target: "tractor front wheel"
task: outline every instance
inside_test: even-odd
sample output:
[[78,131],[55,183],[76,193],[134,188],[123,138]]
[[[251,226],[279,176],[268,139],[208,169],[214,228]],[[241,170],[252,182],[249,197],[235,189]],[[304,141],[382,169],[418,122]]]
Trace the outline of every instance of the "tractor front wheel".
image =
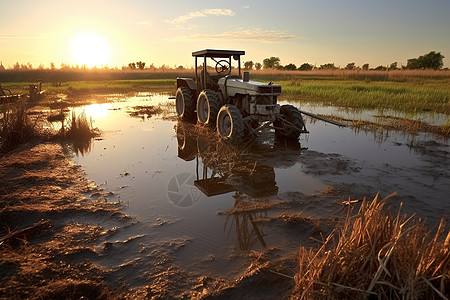
[[284,118],[278,118],[274,123],[275,128],[276,126],[275,134],[280,137],[291,139],[298,139],[299,135],[303,132],[307,132],[305,126],[301,113],[299,112],[297,108],[291,105],[282,105],[280,111]]
[[185,87],[181,87],[177,89],[176,96],[176,111],[178,116],[185,120],[193,120],[195,117],[195,102],[192,91],[189,88]]
[[220,103],[219,98],[216,92],[211,90],[205,90],[200,93],[197,102],[197,118],[199,123],[208,126],[213,127],[216,123],[217,114],[220,107]]
[[244,129],[245,127],[243,118],[241,113],[236,106],[227,104],[227,105],[222,106],[217,116],[217,130],[219,135],[227,142],[231,144],[238,144],[242,142],[244,135]]

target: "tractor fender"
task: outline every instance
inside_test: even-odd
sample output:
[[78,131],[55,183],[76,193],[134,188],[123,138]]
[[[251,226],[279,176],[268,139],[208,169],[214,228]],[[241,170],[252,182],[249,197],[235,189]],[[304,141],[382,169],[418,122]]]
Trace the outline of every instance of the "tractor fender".
[[193,91],[196,91],[196,85],[193,79],[189,78],[177,78],[177,89],[181,87],[186,87]]

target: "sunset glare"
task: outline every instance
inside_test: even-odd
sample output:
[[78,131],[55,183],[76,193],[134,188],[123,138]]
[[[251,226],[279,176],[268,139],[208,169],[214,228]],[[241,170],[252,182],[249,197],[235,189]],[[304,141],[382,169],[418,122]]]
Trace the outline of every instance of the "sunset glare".
[[111,50],[108,44],[102,37],[95,34],[86,33],[78,35],[73,39],[71,48],[74,61],[77,65],[82,66],[86,66],[90,68],[96,66],[98,67],[108,65],[111,53]]

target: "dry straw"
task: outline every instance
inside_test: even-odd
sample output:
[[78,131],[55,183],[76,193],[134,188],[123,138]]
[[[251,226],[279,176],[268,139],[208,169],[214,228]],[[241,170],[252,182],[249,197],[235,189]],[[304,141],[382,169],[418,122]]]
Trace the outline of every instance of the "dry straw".
[[7,152],[18,145],[28,141],[34,137],[40,135],[38,124],[41,118],[37,117],[32,118],[28,110],[24,104],[21,103],[12,107],[4,105],[0,109],[0,153]]
[[378,194],[372,202],[364,200],[357,214],[353,215],[349,212],[343,224],[332,232],[325,240],[318,251],[308,250],[302,247],[299,254],[299,273],[295,276],[296,284],[295,289],[292,295],[292,299],[448,299],[450,291],[450,232],[446,232],[443,221],[441,221],[435,234],[427,230],[423,221],[419,219],[408,218],[400,215],[400,209],[396,217],[384,211],[386,200],[394,194],[380,201]]

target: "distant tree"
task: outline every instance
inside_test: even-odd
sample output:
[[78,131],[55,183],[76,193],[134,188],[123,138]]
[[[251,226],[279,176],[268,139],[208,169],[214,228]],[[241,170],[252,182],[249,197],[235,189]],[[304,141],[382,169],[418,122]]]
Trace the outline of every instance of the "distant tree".
[[308,63],[304,63],[297,69],[301,71],[306,71],[311,70],[313,69],[313,65],[312,65]]
[[4,71],[5,69],[5,68],[2,63],[1,61],[0,64],[0,71]]
[[396,62],[392,62],[394,63],[391,63],[388,69],[389,70],[394,70],[399,69],[397,67],[398,63]]
[[278,57],[271,57],[263,60],[263,63],[264,69],[271,69],[280,67],[280,58]]
[[386,68],[388,67],[381,65],[377,67],[373,70],[381,71],[385,71],[388,69]]
[[136,65],[133,61],[132,63],[129,63],[128,66],[129,69],[136,69]]
[[422,62],[423,68],[428,69],[433,69],[437,70],[442,68],[443,66],[443,60],[445,57],[439,52],[432,51],[429,53],[424,55],[419,57],[419,60],[423,61]]
[[182,71],[180,70],[184,70],[184,67],[181,65],[176,68],[176,69]]
[[329,63],[322,65],[318,68],[320,69],[327,70],[331,69],[332,70],[337,69],[334,64],[335,63]]
[[422,67],[422,65],[418,58],[407,59],[407,64],[406,68],[409,69],[421,69]]
[[406,68],[409,69],[433,69],[437,70],[442,68],[443,66],[443,60],[445,57],[439,52],[431,51],[430,53],[420,56],[417,58],[408,59]]
[[296,70],[297,68],[295,64],[291,63],[283,67],[284,70]]
[[50,62],[50,69],[53,70],[55,69],[55,64],[52,62]]
[[261,70],[262,66],[261,63],[257,62],[256,64],[255,62],[255,69],[257,70]]
[[363,70],[369,70],[369,64],[367,63],[365,64],[363,64],[362,67]]
[[145,62],[139,61],[140,62],[136,62],[136,66],[141,70],[143,70],[145,67]]
[[247,61],[245,62],[244,63],[244,68],[250,70],[254,69],[253,68],[253,64],[254,65],[253,61]]
[[353,61],[352,63],[348,63],[346,67],[344,68],[348,70],[353,70],[355,68],[355,64]]

